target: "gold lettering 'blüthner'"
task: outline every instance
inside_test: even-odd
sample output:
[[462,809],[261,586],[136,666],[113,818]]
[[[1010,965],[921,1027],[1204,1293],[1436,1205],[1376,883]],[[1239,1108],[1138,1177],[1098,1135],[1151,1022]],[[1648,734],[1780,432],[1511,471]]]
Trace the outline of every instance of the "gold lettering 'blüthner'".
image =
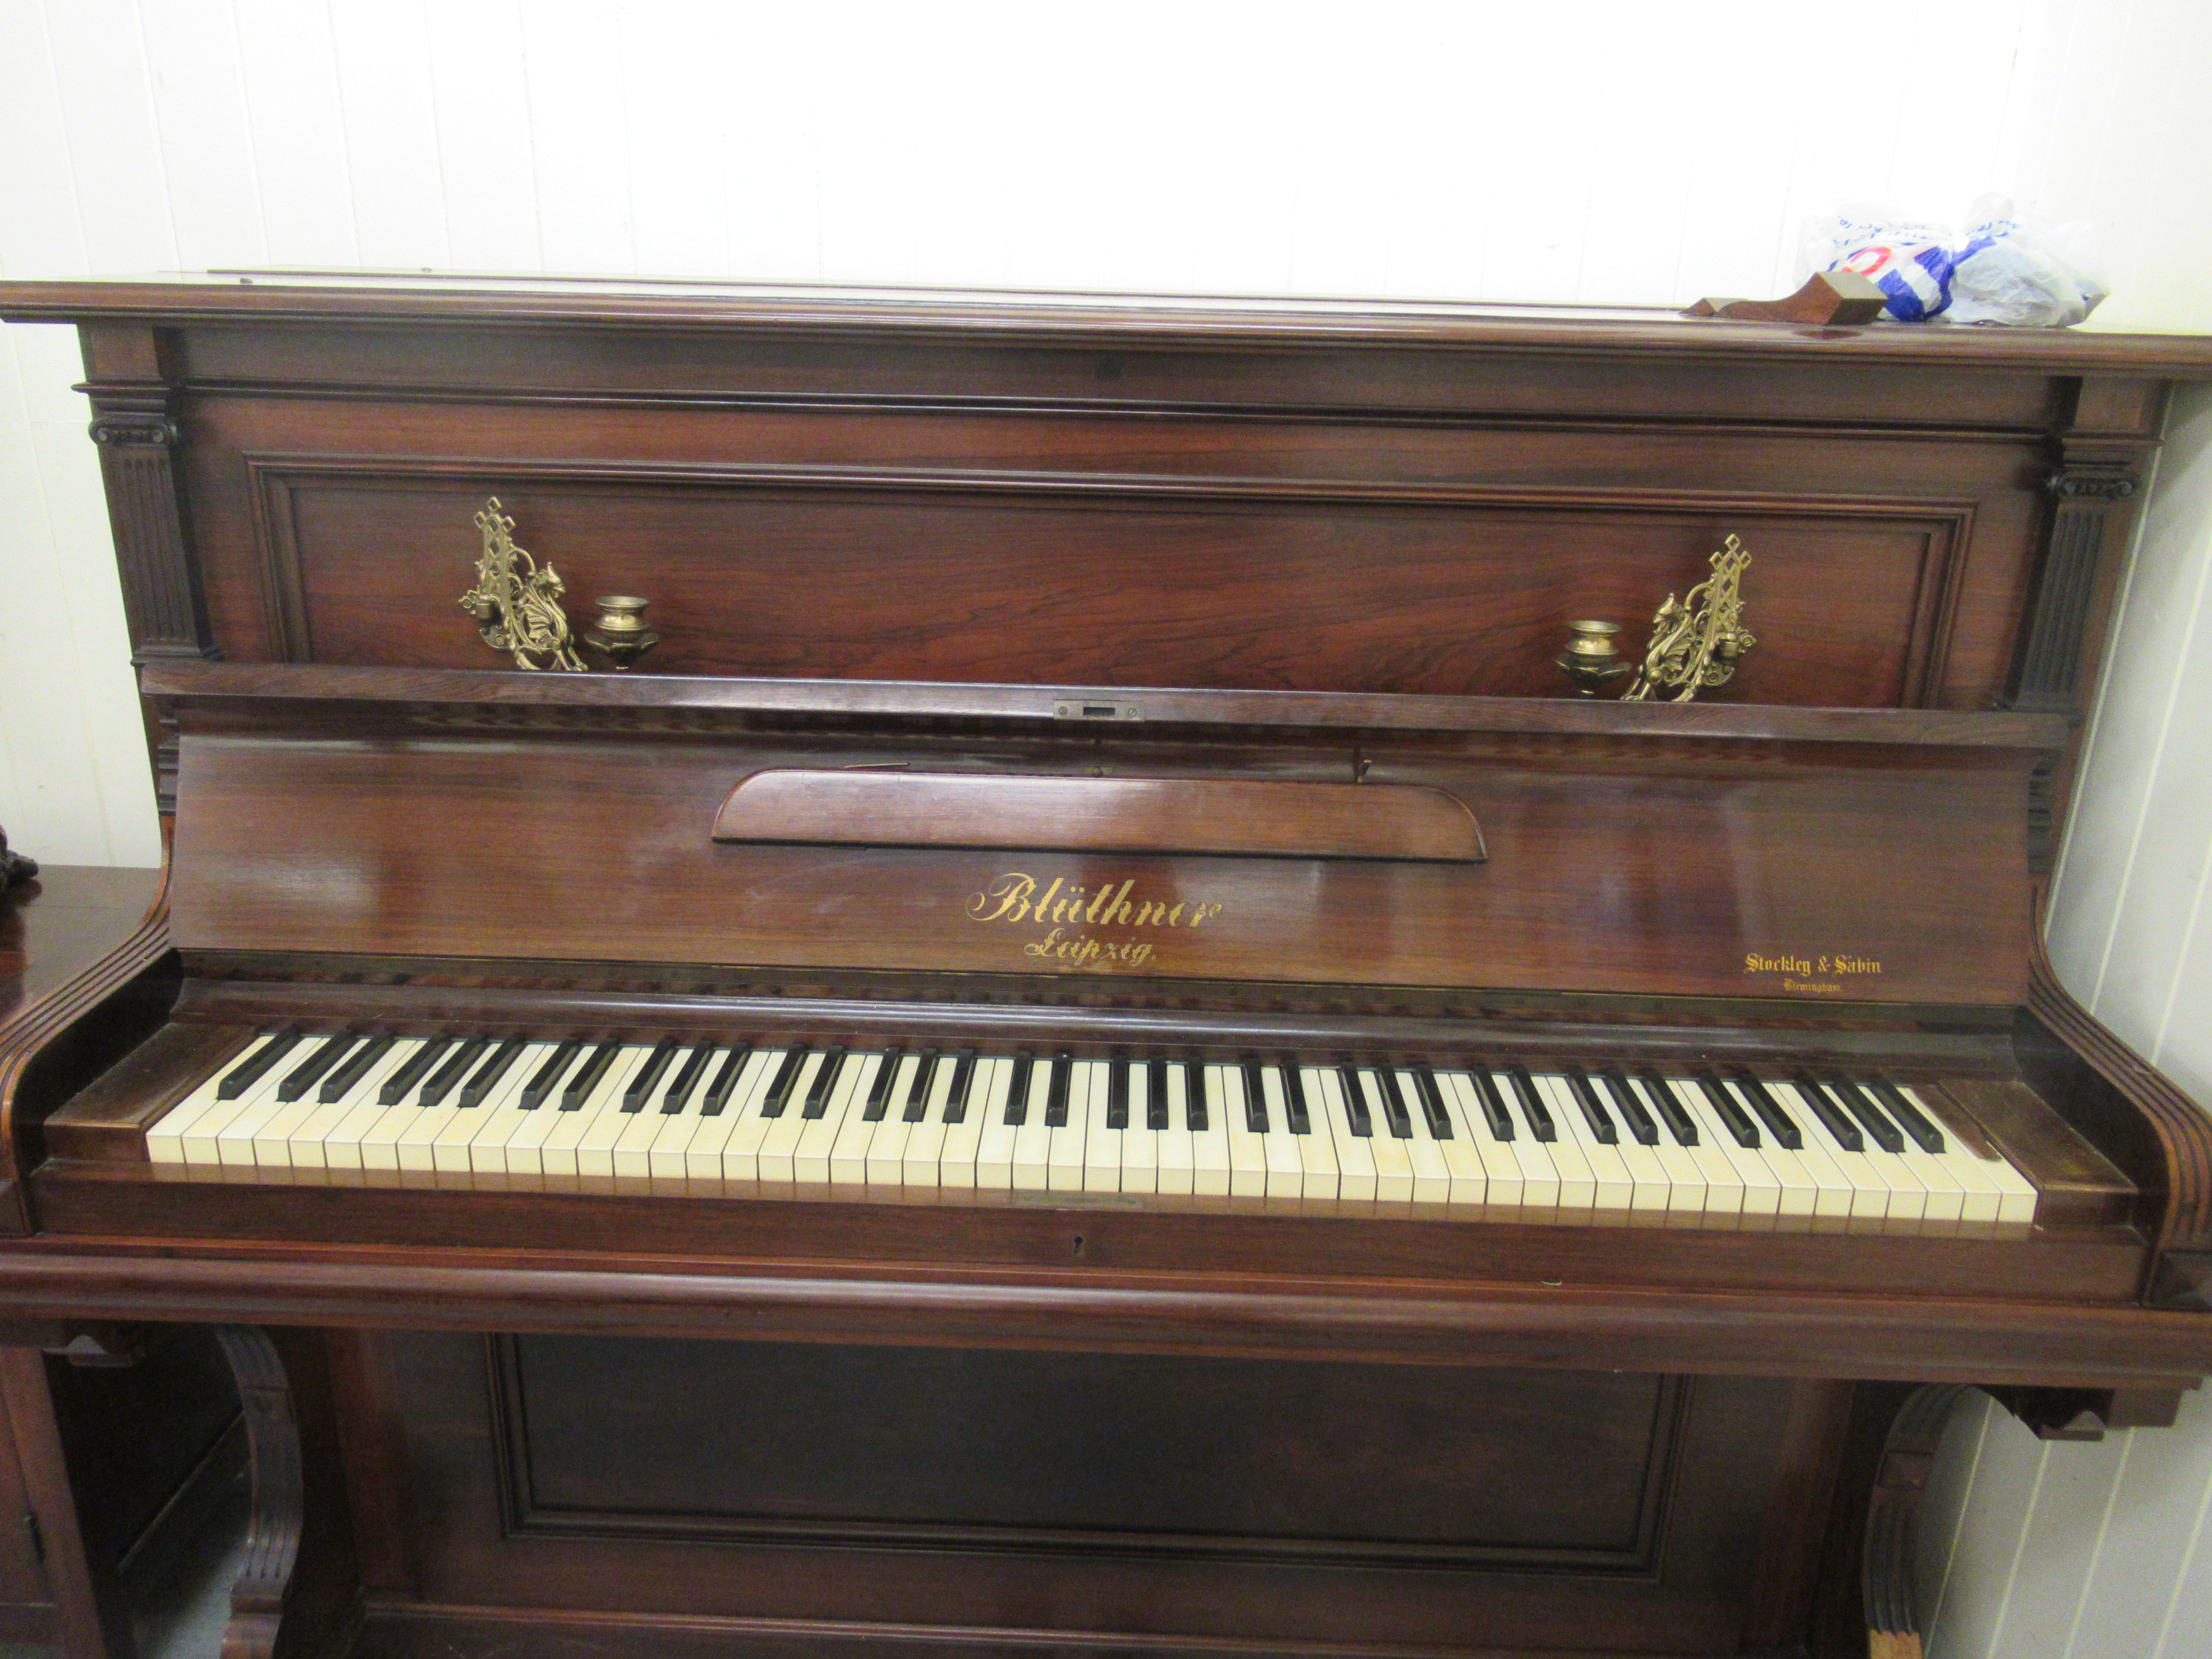
[[1183,899],[1152,899],[1135,893],[1134,878],[1088,890],[1056,878],[1041,887],[1035,876],[1010,871],[994,878],[984,890],[970,896],[966,912],[974,921],[1044,930],[1022,945],[1023,954],[1072,969],[1146,965],[1156,960],[1155,938],[1103,938],[1091,929],[1197,929],[1223,912],[1221,903]]

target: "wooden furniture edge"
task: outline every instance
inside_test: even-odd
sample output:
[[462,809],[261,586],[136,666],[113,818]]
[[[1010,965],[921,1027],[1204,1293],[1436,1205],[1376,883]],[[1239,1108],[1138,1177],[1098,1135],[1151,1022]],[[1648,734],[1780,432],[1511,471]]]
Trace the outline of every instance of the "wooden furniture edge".
[[1851,364],[1957,366],[2071,374],[2122,372],[2191,378],[2212,377],[2212,343],[2193,336],[1875,324],[1839,326],[1682,317],[1666,308],[1522,308],[1441,302],[1361,308],[1367,302],[1174,296],[805,289],[713,292],[673,283],[623,292],[610,283],[382,282],[363,273],[332,273],[352,281],[305,281],[312,273],[277,271],[158,280],[86,280],[0,283],[0,319],[14,322],[135,322],[168,326],[222,322],[240,315],[309,324],[490,323],[716,330],[790,336],[998,338],[1014,343],[1237,348],[1343,347],[1561,352],[1731,361],[1817,357]]

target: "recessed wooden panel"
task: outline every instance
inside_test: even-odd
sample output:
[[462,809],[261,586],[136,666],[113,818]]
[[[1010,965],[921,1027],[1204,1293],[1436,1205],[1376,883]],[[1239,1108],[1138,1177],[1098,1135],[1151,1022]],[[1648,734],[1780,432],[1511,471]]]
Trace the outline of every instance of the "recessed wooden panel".
[[1524,490],[1265,486],[1217,480],[1170,490],[1127,480],[884,474],[869,484],[836,471],[693,467],[690,486],[598,469],[521,465],[468,478],[393,464],[301,470],[260,464],[265,597],[282,653],[302,662],[474,667],[498,664],[456,605],[476,556],[473,514],[495,493],[517,522],[517,541],[561,573],[580,628],[600,592],[643,594],[662,641],[649,660],[655,672],[1547,696],[1571,690],[1553,663],[1573,618],[1621,619],[1636,650],[1660,601],[1709,575],[1708,557],[1731,532],[1753,550],[1747,617],[1760,641],[1726,694],[1733,701],[1845,707],[1913,705],[1939,680],[1953,564],[1967,520],[1956,506],[1917,513],[1824,501],[1596,505]]
[[495,1345],[500,1385],[508,1412],[504,1448],[516,1528],[684,1537],[777,1538],[938,1547],[1134,1550],[1165,1555],[1650,1571],[1660,1524],[1681,1391],[1674,1381],[1634,1373],[1535,1373],[1138,1356],[806,1345],[626,1341],[578,1336],[524,1336]]

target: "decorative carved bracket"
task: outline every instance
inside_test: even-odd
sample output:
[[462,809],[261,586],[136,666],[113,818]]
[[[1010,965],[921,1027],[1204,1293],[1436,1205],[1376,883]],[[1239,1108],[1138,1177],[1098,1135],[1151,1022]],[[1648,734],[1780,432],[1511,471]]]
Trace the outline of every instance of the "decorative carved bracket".
[[136,660],[167,657],[212,658],[216,655],[197,564],[190,552],[187,522],[172,456],[185,440],[166,386],[119,387],[94,384],[88,387],[95,412],[89,431],[100,453]]
[[239,1390],[251,1464],[252,1506],[243,1565],[231,1593],[231,1613],[222,1646],[222,1659],[273,1659],[304,1526],[304,1488],[301,1447],[289,1379],[281,1358],[266,1334],[256,1326],[227,1325],[215,1328]]

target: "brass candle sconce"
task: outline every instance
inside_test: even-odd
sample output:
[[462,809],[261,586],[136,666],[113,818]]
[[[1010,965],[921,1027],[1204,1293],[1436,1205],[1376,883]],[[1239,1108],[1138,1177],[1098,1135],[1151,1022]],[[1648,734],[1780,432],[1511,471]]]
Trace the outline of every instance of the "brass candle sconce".
[[1689,702],[1702,690],[1723,685],[1731,678],[1741,658],[1758,642],[1742,623],[1741,575],[1753,559],[1733,533],[1711,558],[1712,574],[1679,599],[1670,592],[1654,616],[1650,637],[1641,665],[1632,665],[1617,648],[1620,623],[1595,618],[1570,622],[1570,641],[1555,661],[1583,696],[1596,696],[1633,672],[1633,678],[1620,694],[1622,701]]
[[[504,514],[497,496],[474,517],[482,538],[474,584],[459,599],[460,606],[478,620],[480,638],[493,650],[509,654],[519,668],[534,671],[587,672],[562,601],[566,586],[550,562],[543,565],[512,539],[515,520]],[[600,612],[593,627],[580,636],[583,642],[605,656],[616,671],[626,670],[659,642],[659,635],[645,626],[643,617],[648,599],[617,594],[598,599]]]

